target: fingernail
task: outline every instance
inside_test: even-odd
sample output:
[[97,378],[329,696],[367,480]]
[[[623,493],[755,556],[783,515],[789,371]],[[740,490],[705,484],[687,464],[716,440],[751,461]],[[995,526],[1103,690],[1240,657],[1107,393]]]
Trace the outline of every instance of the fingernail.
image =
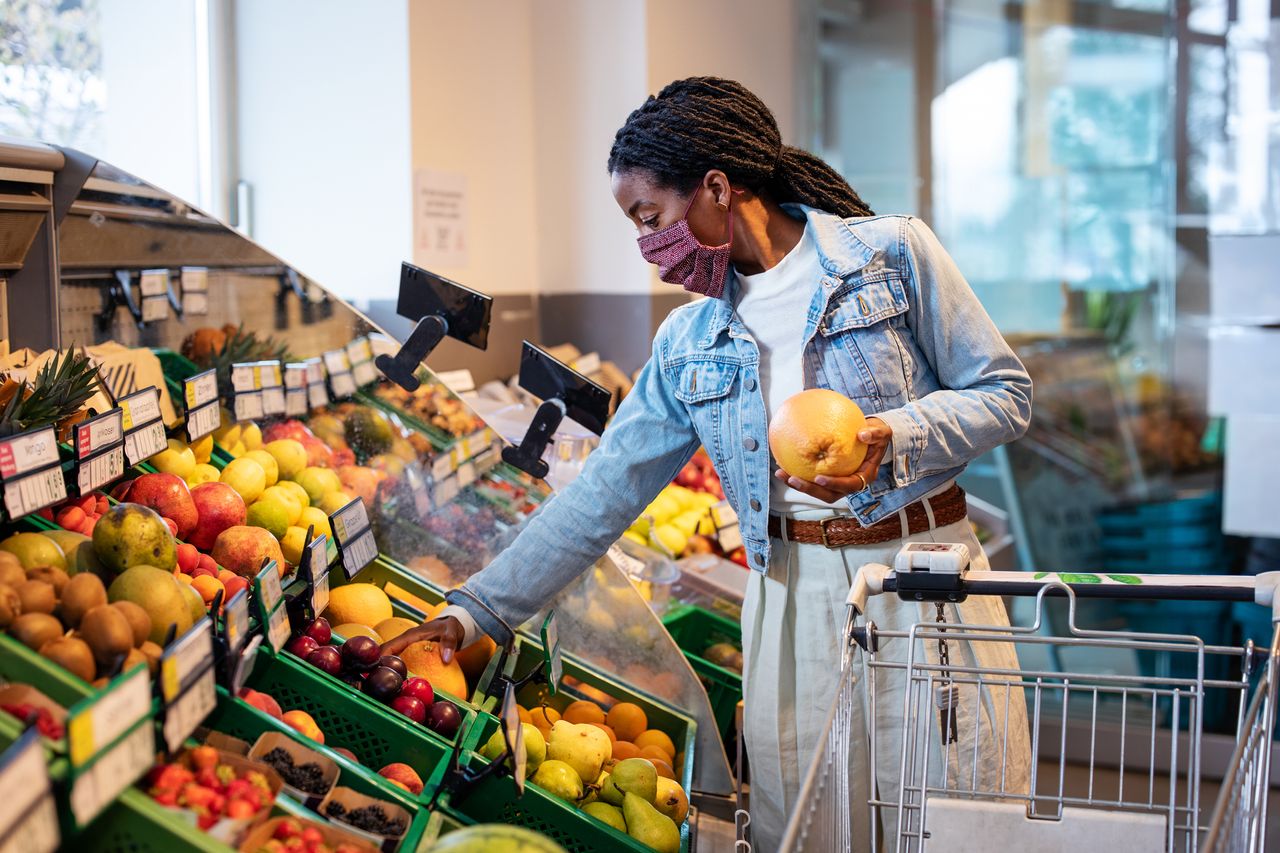
[[819,485],[826,486],[829,482],[828,478],[822,475],[815,477],[814,482]]

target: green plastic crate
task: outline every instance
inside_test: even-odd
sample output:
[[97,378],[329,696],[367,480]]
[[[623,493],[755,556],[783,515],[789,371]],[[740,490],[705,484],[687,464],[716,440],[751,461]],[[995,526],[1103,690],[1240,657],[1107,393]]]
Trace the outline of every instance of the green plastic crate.
[[38,689],[54,701],[67,708],[94,692],[91,686],[66,670],[41,656],[6,634],[0,634],[0,677],[14,683],[28,684]]
[[726,744],[733,742],[735,729],[736,707],[743,697],[742,674],[710,662],[701,655],[704,650],[715,643],[727,642],[742,650],[741,629],[738,623],[723,616],[699,607],[687,605],[672,610],[662,617],[663,623],[695,672],[703,682],[722,738]]

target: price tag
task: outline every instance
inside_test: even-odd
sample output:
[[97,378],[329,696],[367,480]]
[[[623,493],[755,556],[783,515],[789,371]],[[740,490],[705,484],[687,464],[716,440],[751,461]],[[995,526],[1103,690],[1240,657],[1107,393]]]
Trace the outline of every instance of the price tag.
[[207,616],[171,644],[162,654],[160,664],[161,699],[167,704],[173,702],[184,688],[189,686],[197,674],[204,669],[212,658],[213,651],[212,636],[212,621]]
[[58,463],[58,448],[56,434],[53,427],[45,427],[17,435],[0,441],[0,478],[6,479]]
[[349,361],[352,366],[356,365],[362,362],[371,361],[373,357],[372,349],[367,336],[357,338],[349,342],[346,347],[346,353]]
[[263,399],[263,410],[265,415],[283,415],[286,411],[286,403],[282,369],[279,361],[264,361],[259,364],[259,376]]
[[738,524],[738,518],[730,505],[727,501],[723,501],[712,506],[710,510],[713,523],[717,528]]
[[270,416],[286,414],[287,409],[286,393],[284,387],[271,387],[263,389],[262,396],[262,407],[264,415]]
[[514,686],[508,682],[504,693],[501,716],[505,740],[511,755],[513,776],[519,796],[523,794],[527,770],[527,757],[524,746],[523,728],[517,708]]
[[146,323],[157,322],[168,318],[170,306],[166,295],[157,297],[144,297],[141,302],[141,309],[142,321]]
[[327,538],[323,533],[313,537],[308,544],[305,559],[311,585],[311,601],[313,613],[319,616],[327,609],[330,595],[330,586],[328,572]]
[[416,463],[411,463],[405,466],[404,478],[412,496],[416,516],[420,519],[425,518],[432,510],[430,490],[425,479]]
[[286,365],[284,371],[285,399],[285,414],[290,417],[299,417],[305,415],[309,407],[309,402],[307,382],[307,366],[303,363],[293,363]]
[[233,391],[238,394],[260,390],[262,386],[258,365],[254,363],[237,363],[232,365],[231,372],[231,383]]
[[263,417],[265,412],[263,392],[246,392],[235,394],[233,409],[237,421],[257,420]]
[[77,486],[82,496],[121,477],[124,469],[122,411],[117,408],[75,426],[74,444],[77,458]]
[[106,691],[81,701],[69,711],[67,727],[70,760],[74,767],[82,767],[91,761],[96,754],[109,745],[150,712],[151,704],[150,680],[146,666],[139,666],[118,678]]
[[132,732],[94,762],[91,767],[77,775],[72,785],[70,800],[72,813],[78,825],[85,826],[129,786],[152,766],[155,758],[154,725],[144,724],[136,727]]
[[475,390],[476,386],[473,374],[470,370],[465,368],[456,370],[437,372],[435,379],[457,394],[467,393]]
[[123,427],[125,432],[124,447],[126,459],[130,465],[135,465],[167,448],[167,440],[161,416],[158,390],[152,386],[121,398],[119,404],[123,414]]
[[52,793],[50,780],[38,731],[33,728],[24,732],[0,757],[0,789],[6,793],[0,801],[0,853],[51,853],[58,848],[60,840],[57,812]]
[[184,405],[186,413],[186,428],[189,441],[194,441],[217,430],[221,425],[221,412],[218,402],[218,395],[216,371],[211,369],[195,375],[184,380]]
[[11,519],[16,519],[65,500],[67,496],[65,482],[60,468],[52,468],[44,471],[24,476],[4,483],[4,503]]
[[467,487],[474,483],[478,476],[476,467],[473,461],[469,460],[459,466],[457,473],[458,484],[460,489]]
[[169,315],[170,276],[168,270],[146,270],[141,273],[139,287],[141,297],[141,310],[143,322],[152,322],[167,319]]
[[255,589],[259,604],[267,612],[276,609],[282,597],[282,589],[280,579],[280,567],[273,561],[267,564],[258,574],[255,580]]
[[324,369],[322,360],[318,358],[312,358],[305,361],[307,372],[307,382],[308,400],[310,408],[315,409],[324,407],[329,401],[326,390]]
[[273,561],[269,561],[255,578],[254,587],[259,620],[264,630],[265,637],[277,653],[288,642],[290,631],[287,610],[282,601],[283,596],[279,577],[280,567]]
[[583,355],[570,365],[571,367],[579,373],[588,376],[598,372],[601,368],[601,360],[598,353],[593,352]]
[[334,400],[340,400],[353,396],[358,389],[354,378],[350,372],[345,373],[330,374],[330,387],[331,395]]
[[350,372],[351,366],[347,352],[343,349],[325,351],[322,356],[325,369],[329,376],[340,373],[346,373]]
[[646,566],[643,561],[624,552],[616,543],[608,548],[607,555],[619,570],[633,578],[641,578],[645,573]]
[[541,630],[541,634],[544,647],[544,656],[549,688],[552,695],[557,692],[563,672],[563,666],[555,610],[547,615]]
[[377,556],[377,548],[368,519],[367,512],[362,499],[358,497],[330,516],[330,522],[344,571],[348,579],[353,578]]
[[372,361],[365,361],[354,364],[352,370],[352,376],[357,386],[363,386],[371,384],[378,381],[379,375],[375,365]]
[[184,294],[183,303],[183,310],[185,315],[192,316],[203,316],[208,314],[208,297],[206,292],[191,292]]
[[224,624],[223,628],[230,656],[234,658],[240,651],[247,639],[249,628],[248,591],[242,590],[225,603],[223,616]]
[[431,467],[431,471],[434,478],[438,481],[447,477],[455,471],[457,467],[455,459],[451,453],[442,452],[432,460]]
[[272,611],[268,617],[266,623],[267,627],[266,636],[271,648],[278,653],[286,644],[290,638],[291,630],[286,608],[282,606]]
[[459,482],[456,477],[450,476],[436,482],[433,495],[435,508],[438,508],[450,502],[459,494],[460,490]]
[[162,731],[168,752],[176,752],[188,738],[214,709],[217,701],[213,663],[207,663],[201,674],[196,676],[194,682],[175,699],[166,706],[162,727]]
[[724,552],[730,552],[743,545],[738,518],[730,505],[725,501],[712,506],[710,510],[712,522],[716,529],[716,538]]

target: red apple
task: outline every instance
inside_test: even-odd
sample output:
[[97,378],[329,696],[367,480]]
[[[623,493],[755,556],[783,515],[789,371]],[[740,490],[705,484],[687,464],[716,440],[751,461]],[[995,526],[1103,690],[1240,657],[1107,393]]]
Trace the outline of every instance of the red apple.
[[264,443],[269,443],[276,440],[285,439],[290,439],[302,441],[303,437],[314,435],[308,427],[296,419],[289,419],[271,424],[264,430],[262,435]]
[[247,578],[255,576],[261,569],[264,559],[273,559],[283,575],[286,565],[279,543],[270,532],[262,528],[239,525],[228,528],[219,533],[213,545],[212,556],[217,563],[233,573]]
[[417,723],[424,723],[427,713],[427,706],[417,697],[402,694],[393,698],[390,704],[393,709]]
[[187,539],[197,524],[199,515],[197,506],[185,482],[175,475],[166,473],[146,473],[135,479],[129,493],[130,502],[141,504],[155,510],[162,517],[173,522],[171,528],[179,539]]
[[246,519],[246,506],[240,495],[227,484],[219,482],[202,483],[191,490],[190,494],[198,512],[198,522],[186,540],[203,551],[211,550],[219,535],[226,529],[244,524]]

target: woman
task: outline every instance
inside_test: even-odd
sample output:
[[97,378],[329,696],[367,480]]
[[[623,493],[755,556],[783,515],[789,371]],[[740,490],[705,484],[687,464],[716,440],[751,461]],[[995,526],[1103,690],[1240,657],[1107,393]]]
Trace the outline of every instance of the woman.
[[[739,83],[716,78],[693,78],[674,82],[630,115],[616,136],[608,162],[614,198],[638,230],[639,250],[665,280],[707,297],[673,311],[657,332],[651,358],[579,477],[544,508],[508,550],[452,594],[441,616],[385,645],[392,653],[419,639],[438,639],[447,651],[465,645],[481,630],[500,642],[603,554],[701,444],[711,455],[740,523],[752,571],[743,608],[745,736],[752,771],[751,822],[758,851],[776,849],[836,689],[846,597],[854,573],[866,562],[888,563],[906,541],[963,542],[981,568],[985,560],[966,520],[964,495],[953,482],[969,460],[1024,433],[1030,413],[1031,381],[936,238],[921,221],[904,216],[875,216],[849,185],[820,158],[783,144],[770,109]],[[768,416],[788,397],[808,387],[827,387],[847,395],[871,416],[858,436],[870,449],[856,473],[809,482],[772,468],[767,442]],[[962,696],[959,713],[960,746],[1002,730],[1006,705],[1014,740],[1026,737],[1020,693],[1014,703]],[[901,628],[933,615],[933,609],[880,596],[868,614],[882,627]],[[1008,620],[999,601],[973,599],[947,611],[949,620],[1004,625]],[[882,677],[877,686],[880,733],[901,722],[903,683]],[[952,650],[950,661],[1017,666],[1009,652]],[[897,755],[876,769],[880,797],[897,789]],[[994,764],[985,740],[979,761],[985,778]]]

